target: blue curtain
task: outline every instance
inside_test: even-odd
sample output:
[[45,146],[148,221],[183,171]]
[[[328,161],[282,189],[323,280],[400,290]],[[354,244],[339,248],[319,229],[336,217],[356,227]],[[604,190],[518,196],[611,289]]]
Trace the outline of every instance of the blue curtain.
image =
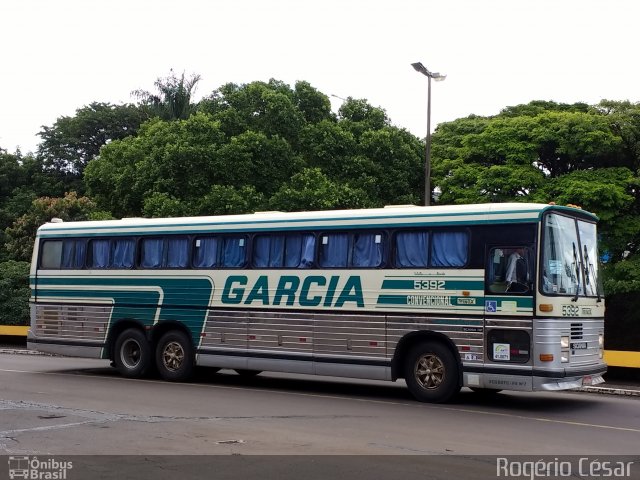
[[135,242],[133,239],[116,239],[113,243],[113,255],[112,268],[132,268],[134,264]]
[[91,268],[107,268],[109,264],[110,246],[109,240],[95,240],[91,242],[92,257]]
[[224,238],[223,257],[222,267],[239,267],[245,264],[245,247],[246,241],[244,237],[235,238],[231,237]]
[[141,268],[160,268],[162,264],[163,252],[163,239],[144,239],[141,246],[142,248],[140,264]]
[[303,239],[302,235],[296,234],[291,234],[286,237],[285,263],[285,267],[295,268],[300,266],[302,257],[302,253]]
[[428,239],[428,232],[401,232],[396,235],[396,266],[401,267],[427,267]]
[[272,267],[283,267],[285,238],[286,237],[273,235],[274,236],[259,236],[255,238],[253,246],[253,258],[254,266],[259,268]]
[[347,265],[349,249],[348,246],[349,242],[349,238],[348,234],[339,234],[322,235],[322,243],[320,251],[320,266],[325,267],[346,267]]
[[188,264],[188,239],[184,238],[169,238],[167,241],[166,267],[171,268],[185,268]]
[[431,266],[438,267],[462,267],[467,263],[468,257],[468,242],[469,240],[467,232],[435,232],[432,237],[431,252]]
[[[352,266],[357,267],[377,267],[381,265],[382,261],[383,244],[382,243],[382,234],[356,234],[354,237],[352,261]],[[380,241],[376,244],[376,236]]]
[[285,239],[284,266],[290,268],[311,268],[313,265],[315,254],[315,236],[311,234],[287,234]]
[[210,268],[219,266],[218,256],[219,258],[219,239],[215,237],[204,237],[196,240],[196,248],[195,253],[194,266],[200,268]]
[[77,240],[75,243],[75,257],[74,268],[80,269],[84,267],[86,256],[86,242],[83,240]]
[[64,240],[63,243],[62,253],[61,268],[74,268],[75,264],[74,260],[75,240]]
[[302,248],[300,262],[298,266],[300,268],[309,268],[313,267],[314,263],[315,255],[315,236],[312,234],[306,234],[302,236]]

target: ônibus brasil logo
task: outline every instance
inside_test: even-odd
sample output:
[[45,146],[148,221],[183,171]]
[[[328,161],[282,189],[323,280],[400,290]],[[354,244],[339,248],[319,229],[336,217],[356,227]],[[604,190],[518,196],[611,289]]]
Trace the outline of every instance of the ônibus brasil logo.
[[42,460],[37,457],[21,456],[10,456],[8,460],[9,476],[10,480],[17,479],[42,480],[67,480],[67,471],[73,468],[72,462],[68,461],[60,461],[53,458],[49,458]]

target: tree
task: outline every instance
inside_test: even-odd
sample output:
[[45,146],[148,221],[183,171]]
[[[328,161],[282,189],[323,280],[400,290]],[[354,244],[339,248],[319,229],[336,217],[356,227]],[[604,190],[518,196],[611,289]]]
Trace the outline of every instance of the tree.
[[29,298],[30,294],[29,279],[29,272],[30,264],[27,262],[7,261],[0,264],[0,325],[29,325]]
[[325,210],[332,209],[363,208],[371,207],[367,194],[361,190],[352,188],[347,185],[333,182],[318,168],[306,169],[292,177],[290,181],[279,189],[270,199],[270,207],[276,210],[293,211]]
[[90,163],[85,172],[84,179],[90,194],[101,208],[109,211],[117,217],[138,216],[143,212],[145,199],[156,193],[162,193],[186,201],[205,194],[215,182],[217,170],[213,162],[217,151],[226,139],[218,124],[210,116],[200,113],[183,120],[173,121],[153,120],[143,125],[137,136],[113,142],[103,148],[100,157]]
[[110,217],[108,213],[98,210],[94,202],[86,197],[80,197],[74,192],[70,192],[62,198],[39,198],[33,201],[31,210],[16,220],[13,225],[5,230],[6,238],[5,248],[13,260],[26,262],[30,261],[36,234],[38,227],[54,218],[59,218],[65,221],[76,221],[92,219],[104,219]]
[[[221,128],[231,137],[249,131],[259,132],[269,136],[279,136],[295,146],[300,131],[306,123],[305,115],[312,119],[323,116],[323,99],[320,94],[314,95],[310,86],[300,85],[300,90],[295,92],[287,85],[280,81],[272,79],[268,83],[258,81],[243,85],[239,85],[231,83],[223,85],[200,103],[199,110],[209,114],[215,119],[221,121]],[[325,95],[324,100],[328,101]]]
[[[357,197],[352,204],[381,205],[396,203],[418,203],[420,194],[423,146],[417,138],[406,131],[390,125],[384,110],[372,107],[364,100],[347,100],[338,118],[331,113],[328,98],[305,82],[297,82],[294,89],[282,82],[272,79],[267,82],[253,82],[245,85],[225,84],[201,101],[197,112],[184,120],[153,120],[143,125],[137,135],[106,145],[86,169],[84,178],[89,192],[101,208],[111,211],[115,216],[148,215],[185,215],[203,211],[226,212],[257,208],[268,203],[273,195],[278,194],[276,203],[283,204],[281,188],[304,169],[318,169],[333,186],[353,192]],[[246,192],[250,200],[239,202],[238,192]],[[208,197],[205,209],[201,201]],[[252,194],[245,191],[246,187],[252,188]],[[295,208],[303,208],[298,201]]]
[[65,116],[59,117],[51,127],[43,127],[39,135],[43,139],[38,148],[38,155],[43,161],[46,169],[68,177],[68,181],[72,182],[79,179],[88,162],[97,157],[102,146],[112,141],[122,139],[136,134],[142,122],[148,119],[148,114],[138,107],[133,105],[114,105],[107,103],[94,102],[76,110],[75,116],[71,117]]
[[158,93],[155,93],[140,89],[135,90],[131,93],[140,100],[142,106],[145,107],[151,116],[157,116],[164,120],[186,119],[195,111],[196,105],[192,104],[191,100],[197,84],[201,79],[200,75],[193,74],[186,79],[184,71],[179,78],[171,69],[170,74],[165,78],[158,78],[154,83]]
[[[455,121],[438,128],[433,137],[433,174],[436,184],[442,191],[441,201],[445,203],[463,203],[467,201],[504,201],[509,199],[530,200],[546,183],[546,179],[555,178],[574,171],[618,166],[621,139],[611,128],[610,121],[604,115],[592,110],[585,112],[581,106],[552,108],[555,104],[547,102],[548,110],[541,110],[541,102],[534,102],[531,108],[511,107],[509,113],[483,119],[472,117]],[[520,116],[515,112],[526,112]]]
[[420,204],[420,193],[424,180],[423,173],[423,147],[416,137],[405,130],[387,126],[380,129],[365,130],[361,135],[358,150],[361,158],[366,158],[372,166],[370,176],[374,178],[375,182],[369,184],[368,195],[380,206],[391,204]]

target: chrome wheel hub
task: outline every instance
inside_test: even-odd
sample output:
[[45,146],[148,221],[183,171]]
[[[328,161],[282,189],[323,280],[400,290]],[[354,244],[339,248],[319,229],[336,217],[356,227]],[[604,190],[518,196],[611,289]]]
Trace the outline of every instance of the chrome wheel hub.
[[165,345],[162,358],[164,366],[167,370],[174,371],[179,369],[183,363],[185,355],[183,347],[177,342],[170,342]]
[[446,374],[444,365],[441,359],[437,356],[433,354],[425,354],[417,360],[414,371],[414,375],[417,382],[421,387],[429,390],[438,388],[443,382]]

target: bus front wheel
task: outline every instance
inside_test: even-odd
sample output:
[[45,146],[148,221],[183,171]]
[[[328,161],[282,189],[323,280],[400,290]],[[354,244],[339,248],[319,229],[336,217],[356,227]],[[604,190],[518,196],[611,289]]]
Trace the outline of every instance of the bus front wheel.
[[458,364],[451,350],[441,343],[436,341],[427,341],[414,346],[406,357],[405,370],[405,380],[411,393],[418,401],[440,403],[450,400],[460,389]]
[[124,331],[118,336],[115,345],[115,350],[114,361],[116,368],[124,377],[131,378],[140,378],[146,374],[151,366],[152,359],[151,354],[151,348],[148,341],[143,332],[137,329],[132,328]]
[[170,331],[163,335],[157,345],[156,352],[156,366],[162,378],[168,381],[184,381],[189,379],[192,375],[195,360],[191,343],[187,335],[180,331]]

